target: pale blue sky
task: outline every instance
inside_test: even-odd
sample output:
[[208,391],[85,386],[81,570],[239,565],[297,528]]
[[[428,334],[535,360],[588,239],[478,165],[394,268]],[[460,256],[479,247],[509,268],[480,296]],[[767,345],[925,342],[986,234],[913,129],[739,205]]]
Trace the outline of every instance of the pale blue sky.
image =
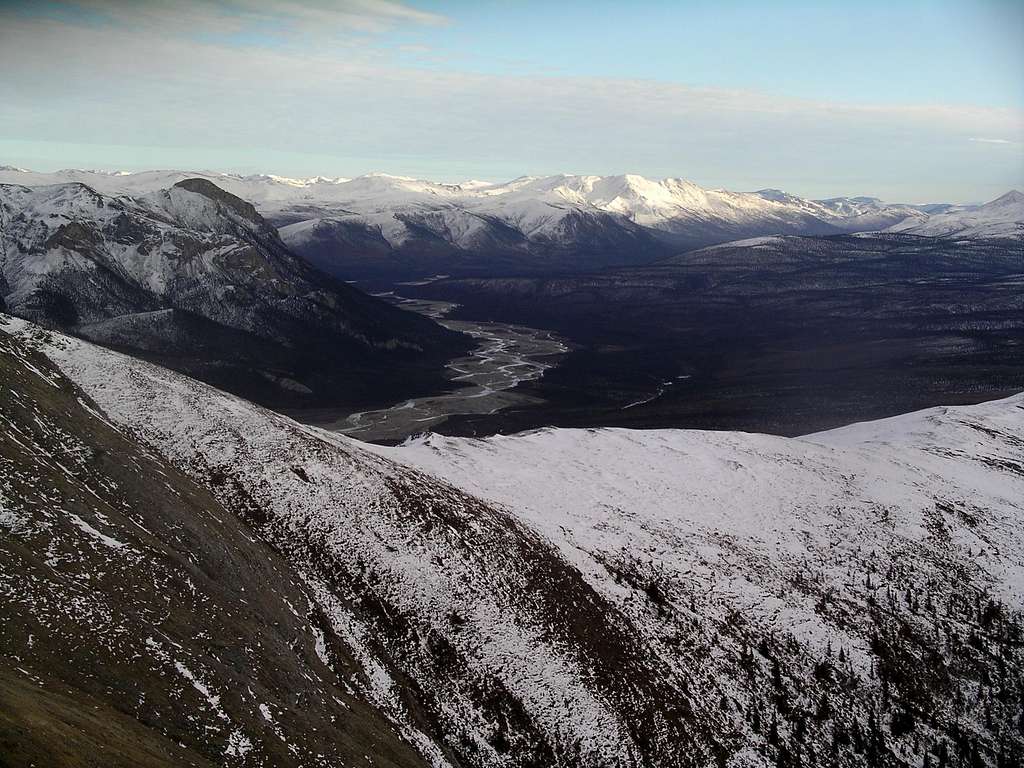
[[871,194],[904,201],[983,201],[1024,183],[1024,3],[1014,0],[807,2],[471,2],[363,0],[180,0],[176,3],[114,0],[0,2],[0,162],[46,170],[69,166],[115,168],[181,167],[301,175],[354,175],[375,170],[449,180],[563,172],[682,176],[707,186],[746,189],[774,186],[805,195]]
[[524,73],[645,78],[701,86],[764,90],[796,97],[902,104],[911,101],[1024,107],[1024,2],[884,0],[777,2],[746,0],[629,3],[595,0],[585,3],[536,2],[415,2],[417,8],[450,15],[455,23],[428,29],[406,29],[391,36],[410,44],[421,43],[443,52],[452,64],[496,74]]

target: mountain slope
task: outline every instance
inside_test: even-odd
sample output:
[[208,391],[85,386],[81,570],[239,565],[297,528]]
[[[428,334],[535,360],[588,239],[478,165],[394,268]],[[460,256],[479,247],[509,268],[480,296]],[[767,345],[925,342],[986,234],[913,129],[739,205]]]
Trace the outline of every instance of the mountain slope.
[[358,690],[366,686],[353,649],[331,633],[308,585],[289,569],[281,555],[252,533],[253,521],[237,517],[186,475],[110,423],[90,400],[31,346],[68,343],[37,328],[25,342],[14,340],[0,324],[0,608],[0,764],[14,766],[357,765],[370,753],[375,765],[420,767],[428,764],[395,731],[394,724]]
[[227,509],[248,521],[259,536],[285,555],[329,620],[327,626],[353,648],[366,678],[359,689],[391,717],[404,735],[437,765],[520,766],[634,764],[691,765],[718,743],[712,732],[691,732],[692,715],[685,701],[666,707],[677,693],[664,683],[661,664],[636,642],[631,629],[540,537],[508,516],[437,480],[366,453],[357,443],[314,430],[148,364],[66,338],[39,338],[21,321],[11,319],[7,328],[33,341],[79,383],[122,428],[148,442],[208,488]]
[[0,185],[0,269],[4,303],[11,312],[109,345],[134,351],[266,403],[296,407],[373,399],[375,387],[383,391],[401,384],[401,378],[441,378],[428,369],[467,345],[462,339],[425,318],[399,310],[319,272],[290,252],[254,207],[204,179],[185,179],[170,187],[134,197],[107,196],[79,183],[36,187]]
[[804,439],[690,431],[550,430],[482,441],[432,437],[395,449],[373,448],[293,422],[177,375],[77,340],[39,334],[22,321],[9,320],[5,329],[55,362],[125,432],[144,442],[213,495],[285,559],[327,619],[323,633],[351,648],[364,675],[349,679],[354,690],[378,706],[434,765],[514,766],[697,765],[915,766],[955,759],[970,765],[1018,765],[1024,742],[1016,723],[1024,705],[1024,454],[1022,397],[966,408],[938,409]]

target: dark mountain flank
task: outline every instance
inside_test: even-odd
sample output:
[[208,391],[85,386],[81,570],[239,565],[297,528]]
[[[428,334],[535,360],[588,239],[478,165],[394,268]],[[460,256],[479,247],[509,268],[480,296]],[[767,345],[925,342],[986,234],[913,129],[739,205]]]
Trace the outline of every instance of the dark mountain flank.
[[150,359],[269,405],[289,408],[388,401],[408,392],[436,388],[442,381],[439,370],[446,359],[470,346],[468,341],[425,318],[395,308],[321,272],[290,252],[252,205],[198,177],[137,198],[104,196],[79,183],[31,188],[0,184],[0,289],[9,312]]

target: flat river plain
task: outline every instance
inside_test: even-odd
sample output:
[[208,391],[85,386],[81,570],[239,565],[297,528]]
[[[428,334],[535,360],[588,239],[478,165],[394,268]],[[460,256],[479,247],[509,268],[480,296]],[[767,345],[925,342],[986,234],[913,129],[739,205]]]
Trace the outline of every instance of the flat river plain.
[[450,320],[445,317],[456,305],[444,302],[402,298],[390,293],[380,296],[395,302],[403,308],[429,316],[447,328],[466,333],[478,341],[478,347],[468,355],[451,361],[447,367],[452,381],[459,385],[455,389],[434,395],[405,400],[387,408],[344,414],[326,421],[318,420],[317,426],[366,441],[377,442],[399,442],[414,434],[426,431],[456,414],[484,415],[491,414],[515,404],[531,403],[536,399],[514,392],[520,383],[537,379],[568,351],[568,347],[551,332],[512,324]]

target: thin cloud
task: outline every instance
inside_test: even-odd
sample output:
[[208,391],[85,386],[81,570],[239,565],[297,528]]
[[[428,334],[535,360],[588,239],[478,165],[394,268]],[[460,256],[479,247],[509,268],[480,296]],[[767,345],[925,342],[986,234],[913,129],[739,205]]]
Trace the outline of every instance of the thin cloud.
[[[473,176],[505,176],[565,169],[597,173],[636,172],[654,176],[683,175],[708,185],[745,189],[783,185],[812,194],[867,193],[898,199],[935,196],[954,182],[966,190],[955,197],[989,195],[988,185],[1017,186],[1024,182],[1024,160],[1004,151],[978,154],[967,139],[1024,135],[1024,112],[1018,109],[943,105],[872,105],[787,98],[764,93],[622,78],[482,74],[449,66],[411,67],[424,54],[385,43],[372,34],[355,34],[327,45],[228,44],[137,24],[128,35],[123,27],[24,16],[0,19],[0,99],[5,111],[0,138],[82,146],[118,144],[146,149],[147,165],[178,164],[189,148],[225,159],[204,162],[222,167],[246,164],[287,174],[351,175],[357,169],[447,175],[446,167]],[[406,5],[343,3],[347,13],[374,11],[379,24],[418,23],[397,21]],[[317,167],[266,167],[266,156],[300,152],[317,158]],[[261,12],[282,13],[291,1],[244,1]],[[207,13],[212,4],[193,0],[184,9]],[[87,0],[97,7],[115,0]],[[6,161],[28,163],[12,154]]]
[[1017,143],[1005,139],[995,138],[977,138],[973,137],[968,139],[969,142],[998,145],[1011,145]]
[[[422,10],[394,0],[183,0],[171,3],[154,0],[55,0],[48,16],[55,16],[67,22],[90,26],[105,25],[134,31],[189,36],[212,35],[242,35],[248,32],[256,32],[270,36],[299,32],[313,39],[330,37],[348,32],[363,33],[383,32],[400,24],[439,26],[447,23],[447,18],[439,14]],[[30,2],[0,5],[0,15],[36,16],[36,10]]]

